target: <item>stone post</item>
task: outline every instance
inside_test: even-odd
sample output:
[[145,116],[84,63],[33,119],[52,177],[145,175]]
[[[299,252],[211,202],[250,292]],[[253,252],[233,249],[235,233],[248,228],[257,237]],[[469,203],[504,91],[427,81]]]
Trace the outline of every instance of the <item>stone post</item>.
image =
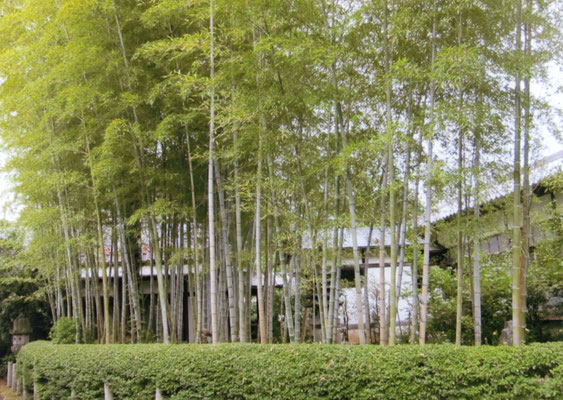
[[157,388],[155,394],[155,400],[163,400],[162,394],[159,388]]
[[28,400],[28,393],[26,389],[26,383],[24,378],[22,376],[21,385],[21,393],[23,400]]
[[12,368],[12,362],[8,362],[7,367],[7,386],[10,387],[11,387]]
[[11,383],[11,388],[14,392],[16,390],[17,386],[17,382],[16,367],[17,363],[12,363]]
[[113,400],[113,395],[107,383],[104,383],[104,400]]

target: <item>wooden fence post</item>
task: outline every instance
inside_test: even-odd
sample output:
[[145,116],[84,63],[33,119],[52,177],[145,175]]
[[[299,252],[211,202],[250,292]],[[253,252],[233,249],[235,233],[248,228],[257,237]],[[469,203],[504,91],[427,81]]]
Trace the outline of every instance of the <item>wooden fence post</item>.
[[159,388],[157,388],[155,394],[155,400],[163,400],[162,394]]
[[36,382],[34,382],[33,389],[33,400],[38,400],[38,391]]
[[113,396],[111,391],[107,383],[104,383],[104,400],[113,400]]
[[7,369],[7,386],[10,387],[11,387],[12,368],[12,362],[8,362]]

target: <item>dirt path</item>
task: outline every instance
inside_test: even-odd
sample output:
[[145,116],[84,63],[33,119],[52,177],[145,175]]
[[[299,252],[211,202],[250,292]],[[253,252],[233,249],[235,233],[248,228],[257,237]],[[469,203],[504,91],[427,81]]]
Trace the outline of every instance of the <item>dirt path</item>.
[[20,400],[22,399],[5,386],[0,386],[0,400]]
[[12,390],[7,387],[5,379],[1,380],[0,381],[0,400],[21,400],[21,398],[15,394]]

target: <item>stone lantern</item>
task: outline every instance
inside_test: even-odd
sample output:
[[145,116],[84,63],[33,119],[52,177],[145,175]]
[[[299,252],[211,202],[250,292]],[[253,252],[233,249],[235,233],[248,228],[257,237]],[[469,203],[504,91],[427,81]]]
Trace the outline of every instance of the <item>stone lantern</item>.
[[13,329],[9,331],[12,336],[12,343],[11,350],[13,353],[17,353],[21,347],[30,342],[30,334],[32,333],[31,324],[28,318],[21,314],[13,321]]

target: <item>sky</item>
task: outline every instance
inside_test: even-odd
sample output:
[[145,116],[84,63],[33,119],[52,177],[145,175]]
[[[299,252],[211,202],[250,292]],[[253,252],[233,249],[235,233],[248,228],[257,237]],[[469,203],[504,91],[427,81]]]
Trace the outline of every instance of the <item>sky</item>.
[[0,150],[0,165],[2,168],[2,172],[0,172],[0,219],[6,219],[11,221],[15,221],[19,214],[19,207],[16,200],[14,191],[12,189],[13,185],[10,178],[9,174],[3,171],[6,162],[8,157],[4,151]]

